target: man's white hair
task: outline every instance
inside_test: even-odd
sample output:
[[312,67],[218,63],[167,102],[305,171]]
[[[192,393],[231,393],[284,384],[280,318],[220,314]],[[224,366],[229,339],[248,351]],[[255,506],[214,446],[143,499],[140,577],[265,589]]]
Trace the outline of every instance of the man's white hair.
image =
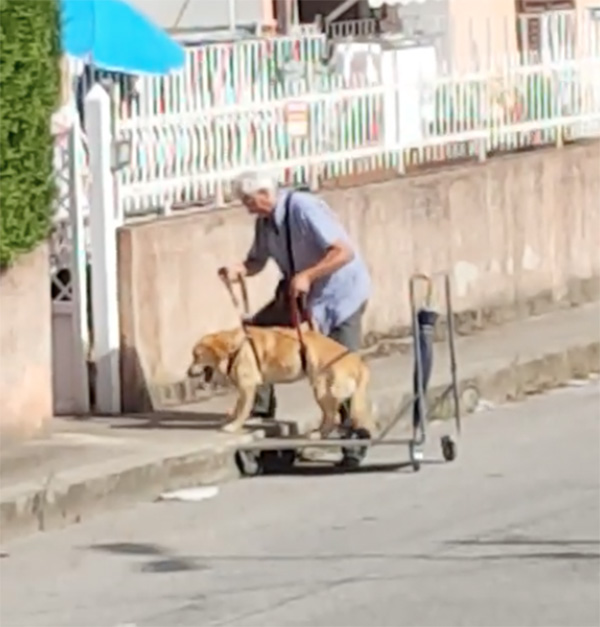
[[245,196],[253,196],[259,192],[266,192],[274,196],[278,187],[276,178],[267,173],[251,171],[243,173],[237,177],[234,182],[234,190],[237,197],[241,199]]

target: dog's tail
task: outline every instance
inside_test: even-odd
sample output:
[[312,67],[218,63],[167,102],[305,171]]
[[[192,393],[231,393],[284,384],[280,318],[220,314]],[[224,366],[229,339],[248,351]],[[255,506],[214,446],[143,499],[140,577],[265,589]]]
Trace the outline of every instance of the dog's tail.
[[370,371],[366,365],[362,362],[354,393],[350,400],[350,416],[352,423],[354,429],[366,429],[372,437],[375,435],[376,426],[370,404],[368,394],[368,390],[370,379]]

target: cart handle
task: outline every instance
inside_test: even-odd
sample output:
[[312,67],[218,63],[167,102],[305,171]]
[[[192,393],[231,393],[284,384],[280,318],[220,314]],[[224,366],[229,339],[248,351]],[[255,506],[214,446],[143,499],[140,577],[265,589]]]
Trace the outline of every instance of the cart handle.
[[[239,274],[232,279],[224,268],[218,270],[218,276],[223,282],[231,298],[233,305],[238,312],[243,324],[250,316],[250,310],[248,292],[245,277],[241,274]],[[239,283],[242,302],[240,308],[240,302],[234,291],[233,283]]]

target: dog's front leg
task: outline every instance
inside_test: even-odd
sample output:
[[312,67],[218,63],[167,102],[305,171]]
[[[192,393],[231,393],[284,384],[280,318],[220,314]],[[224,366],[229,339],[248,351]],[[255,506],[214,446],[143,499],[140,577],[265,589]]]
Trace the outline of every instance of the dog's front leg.
[[232,415],[232,420],[223,427],[223,431],[230,433],[240,431],[250,414],[256,391],[256,386],[250,388],[244,388],[243,390],[239,390],[239,394]]

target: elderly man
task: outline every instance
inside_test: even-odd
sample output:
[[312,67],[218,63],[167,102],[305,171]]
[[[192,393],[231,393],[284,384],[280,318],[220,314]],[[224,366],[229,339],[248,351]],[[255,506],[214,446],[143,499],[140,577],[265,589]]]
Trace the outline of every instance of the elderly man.
[[[253,317],[252,323],[261,326],[291,326],[289,299],[307,296],[307,304],[321,332],[353,351],[359,350],[361,339],[361,320],[370,292],[371,283],[367,267],[339,221],[325,202],[306,191],[278,190],[276,182],[269,176],[248,172],[236,179],[236,192],[248,211],[256,217],[254,240],[244,262],[220,270],[220,275],[234,281],[239,275],[252,276],[260,272],[270,258],[276,262],[283,276],[277,288],[274,299]],[[263,385],[257,392],[252,415],[264,417],[275,417],[275,399],[273,386]],[[347,419],[347,408],[341,407],[343,421]],[[344,452],[347,457],[353,455],[351,448]]]

